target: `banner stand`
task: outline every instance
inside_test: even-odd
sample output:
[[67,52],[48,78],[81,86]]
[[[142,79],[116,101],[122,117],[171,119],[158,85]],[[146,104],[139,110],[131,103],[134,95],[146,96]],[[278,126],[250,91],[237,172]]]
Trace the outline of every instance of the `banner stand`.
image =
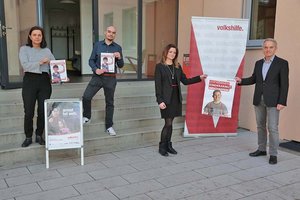
[[84,165],[84,147],[83,136],[82,113],[82,101],[79,99],[48,99],[44,101],[45,119],[45,132],[46,168],[49,169],[49,151],[55,150],[72,149],[80,149],[81,165]]
[[188,74],[192,77],[201,74],[208,74],[205,83],[193,84],[188,86],[187,91],[184,137],[213,136],[237,136],[238,114],[240,100],[241,88],[236,86],[235,76],[241,76],[243,70],[248,31],[249,19],[224,18],[204,17],[198,17],[192,16],[191,21],[190,54],[189,61],[190,66]]

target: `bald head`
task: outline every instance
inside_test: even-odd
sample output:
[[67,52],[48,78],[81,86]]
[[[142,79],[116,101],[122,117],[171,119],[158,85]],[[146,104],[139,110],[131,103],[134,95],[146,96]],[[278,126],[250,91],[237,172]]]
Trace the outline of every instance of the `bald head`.
[[105,39],[106,43],[112,43],[114,41],[116,34],[116,28],[113,26],[108,26],[104,34],[105,35]]

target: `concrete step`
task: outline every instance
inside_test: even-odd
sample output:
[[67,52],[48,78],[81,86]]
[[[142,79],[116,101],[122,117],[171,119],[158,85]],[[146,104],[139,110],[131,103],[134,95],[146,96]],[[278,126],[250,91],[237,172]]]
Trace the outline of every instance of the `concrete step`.
[[[132,129],[137,128],[141,128],[150,126],[157,127],[162,127],[164,122],[163,120],[156,116],[152,116],[146,115],[144,116],[140,115],[133,118],[129,118],[125,120],[115,120],[114,123],[114,128],[117,132],[132,128]],[[17,143],[21,144],[25,138],[23,127],[17,127],[19,128],[14,128],[1,130],[0,137],[0,147],[9,144]],[[84,135],[84,139],[87,139],[99,134],[105,133],[105,124],[103,120],[100,121],[84,125],[83,127]],[[182,117],[178,117],[174,119],[174,123],[182,123],[184,122],[184,118]]]
[[[99,91],[92,101],[92,119],[90,124],[84,126],[84,135],[85,151],[87,155],[91,155],[95,153],[102,153],[127,149],[148,145],[157,144],[159,140],[161,130],[164,122],[160,117],[160,113],[156,101],[153,81],[147,81],[143,82],[120,82],[116,88],[115,99],[114,128],[118,135],[115,137],[110,136],[105,133],[105,125],[104,121],[105,111],[105,99],[103,93],[103,89]],[[23,120],[24,115],[21,94],[21,89],[6,91],[0,89],[0,165],[10,165],[19,162],[31,162],[45,160],[45,151],[44,147],[36,144],[31,145],[27,148],[20,147],[24,139]],[[72,84],[54,85],[53,88],[52,98],[60,99],[75,98],[81,98],[87,84],[87,83]],[[174,140],[182,140],[181,135],[183,131],[184,117],[179,117],[174,119]],[[62,158],[68,156],[78,157],[78,150],[65,150],[61,151],[54,151],[50,154],[57,158]],[[184,101],[183,112],[185,109],[185,103]],[[187,90],[183,87],[183,93]],[[184,99],[186,94],[183,94]]]
[[[148,127],[144,127],[125,129],[118,131],[117,136],[110,136],[104,133],[100,133],[92,135],[88,138],[85,138],[84,147],[85,155],[91,155],[130,149],[138,147],[143,146],[158,144],[160,136],[161,127],[152,126]],[[10,165],[29,162],[32,163],[38,163],[40,162],[45,163],[45,147],[37,144],[33,144],[26,148],[20,147],[20,143],[12,143],[14,144],[0,145],[0,167]],[[51,165],[51,160],[58,160],[66,158],[79,158],[79,151],[76,149],[71,149],[69,150],[58,150],[50,152],[50,167]],[[181,137],[183,130],[183,122],[173,124],[173,141],[179,141],[184,139]]]
[[[123,106],[126,105],[130,105],[148,103],[155,103],[156,101],[154,94],[139,94],[141,95],[121,96],[116,96],[115,99],[115,107]],[[23,103],[21,102],[16,102],[14,103],[4,103],[0,104],[0,117],[17,116],[23,115],[24,113]],[[92,100],[92,107],[95,108],[105,107],[105,101],[104,96],[98,96]]]
[[[116,87],[115,96],[123,96],[143,94],[150,94],[154,96],[155,95],[154,90],[155,90],[154,85],[154,81],[144,81],[142,82],[118,82]],[[87,83],[71,83],[69,84],[57,85],[53,85],[51,98],[81,98],[86,87]],[[0,90],[0,104],[11,103],[21,103],[22,101],[22,94],[21,96],[22,89],[15,89],[13,90]],[[104,96],[103,94],[103,90],[100,90],[95,97],[96,98],[99,96]]]
[[[154,103],[150,103],[146,104],[145,102],[145,104],[125,105],[120,105],[115,107],[114,117],[114,121],[116,120],[120,121],[124,120],[127,121],[133,119],[133,120],[138,119],[143,119],[149,117],[160,118],[160,114],[158,106]],[[24,117],[23,115],[13,116],[8,115],[5,117],[0,117],[0,126],[2,127],[0,130],[0,135],[1,137],[1,133],[6,132],[4,133],[14,130],[22,130],[23,128],[23,123]],[[99,108],[93,108],[92,111],[92,118],[90,124],[96,123],[98,122],[102,122],[104,123],[105,114],[105,110],[104,106]],[[185,102],[183,102],[183,114],[185,111]],[[34,118],[34,126],[36,123],[36,118]]]
[[[151,104],[144,104],[128,105],[124,105],[116,107],[115,106],[114,116],[114,120],[118,120],[127,119],[134,116],[139,115],[142,113],[146,113],[150,115],[151,116],[160,114],[159,113],[159,111],[158,106],[153,103]],[[16,116],[11,116],[7,115],[6,117],[0,117],[0,127],[3,127],[3,129],[7,129],[14,128],[23,127],[23,125],[24,117],[23,114]],[[92,111],[92,122],[103,121],[105,117],[105,108],[101,107],[103,108],[93,108]],[[2,132],[0,129],[0,133]],[[36,120],[36,118],[33,119]]]

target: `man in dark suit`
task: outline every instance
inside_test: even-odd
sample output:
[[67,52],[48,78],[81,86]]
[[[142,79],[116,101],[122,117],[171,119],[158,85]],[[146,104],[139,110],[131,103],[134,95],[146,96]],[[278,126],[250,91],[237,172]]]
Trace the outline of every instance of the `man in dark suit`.
[[[269,164],[277,164],[277,150],[279,143],[279,134],[278,130],[279,116],[279,112],[286,107],[287,101],[289,82],[288,74],[289,72],[288,62],[285,60],[276,56],[275,53],[277,49],[277,41],[271,38],[269,38],[264,40],[263,47],[264,58],[256,62],[252,76],[245,78],[236,77],[235,79],[239,85],[250,85],[255,84],[255,88],[253,102],[255,109],[258,137],[258,149],[254,152],[248,154],[253,157],[262,156],[266,156],[267,134],[267,128],[269,133],[269,153],[270,155]],[[267,123],[268,127],[266,128]]]

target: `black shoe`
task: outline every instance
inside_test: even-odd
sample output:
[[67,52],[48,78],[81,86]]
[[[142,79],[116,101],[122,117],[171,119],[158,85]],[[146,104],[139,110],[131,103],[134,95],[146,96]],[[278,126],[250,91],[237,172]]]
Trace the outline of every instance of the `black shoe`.
[[172,142],[168,142],[167,148],[167,152],[173,154],[177,154],[177,152],[172,146]]
[[40,144],[41,145],[45,145],[45,141],[42,137],[42,136],[37,135],[36,138],[35,142]]
[[22,144],[22,147],[28,147],[31,143],[32,145],[32,138],[26,138]]
[[275,165],[273,164],[277,164],[277,156],[270,156],[269,163],[270,164]]
[[159,145],[159,153],[163,156],[168,156],[169,155],[166,148],[166,146],[167,148],[166,143],[160,142]]
[[267,155],[266,151],[264,151],[256,150],[256,151],[249,154],[249,156],[254,157],[260,156],[264,156]]

